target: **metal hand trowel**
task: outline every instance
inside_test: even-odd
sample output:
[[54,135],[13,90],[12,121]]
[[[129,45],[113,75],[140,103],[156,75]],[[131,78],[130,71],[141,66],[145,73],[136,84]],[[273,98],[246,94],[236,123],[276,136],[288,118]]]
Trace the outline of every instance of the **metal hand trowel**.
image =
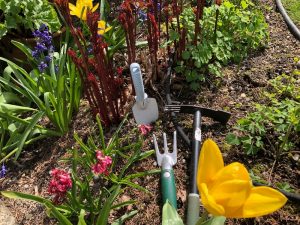
[[144,88],[140,66],[138,63],[132,63],[130,66],[130,70],[136,95],[135,98],[136,101],[133,107],[133,114],[137,124],[149,124],[152,122],[156,121],[158,118],[158,106],[155,98],[148,98],[148,95],[144,92]]

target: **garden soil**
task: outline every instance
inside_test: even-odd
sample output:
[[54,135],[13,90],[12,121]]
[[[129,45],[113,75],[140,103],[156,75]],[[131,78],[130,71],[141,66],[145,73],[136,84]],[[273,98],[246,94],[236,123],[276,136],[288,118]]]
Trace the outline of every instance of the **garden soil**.
[[[270,0],[260,0],[270,31],[270,41],[268,47],[250,56],[239,65],[230,65],[222,69],[224,77],[218,85],[212,84],[198,92],[187,91],[188,87],[179,80],[174,80],[172,99],[189,104],[197,104],[208,107],[230,111],[232,115],[226,127],[204,118],[202,128],[203,139],[210,137],[218,143],[223,154],[226,164],[236,161],[244,163],[248,169],[259,172],[259,176],[273,185],[286,182],[299,193],[300,181],[299,145],[293,156],[286,154],[273,166],[274,158],[262,153],[255,156],[246,156],[242,150],[225,144],[225,137],[231,130],[237,120],[253,110],[254,102],[262,103],[261,96],[267,85],[267,81],[283,73],[289,74],[296,68],[300,69],[300,65],[294,62],[294,57],[300,57],[300,43],[289,32],[280,14],[276,11],[274,1]],[[0,179],[0,190],[18,191],[48,197],[47,188],[49,181],[49,171],[54,167],[67,168],[67,164],[59,161],[68,155],[66,150],[77,146],[73,137],[74,131],[85,141],[89,135],[95,134],[96,126],[86,101],[83,100],[79,112],[75,118],[69,133],[60,138],[49,138],[34,144],[24,150],[17,163],[9,163],[7,177]],[[138,209],[138,214],[124,224],[129,225],[161,225],[161,201],[159,181],[159,174],[138,179],[135,182],[149,190],[148,194],[128,187],[117,201],[136,199],[136,204],[120,211],[112,213],[110,220],[129,210]],[[56,224],[55,220],[47,218],[44,207],[33,202],[8,199],[0,196],[0,215],[3,215],[2,208],[8,209],[15,218],[17,225],[52,225]],[[269,215],[258,218],[234,220],[228,220],[227,224],[233,225],[295,225],[300,224],[300,205],[288,203],[280,210]],[[178,161],[174,168],[175,172],[179,213],[184,218],[187,204],[188,166],[191,153],[190,149],[179,139],[178,144]],[[155,96],[159,103],[160,119],[156,124],[153,131],[159,138],[165,130],[170,136],[174,128],[167,114],[163,113],[164,98],[163,85],[158,83],[154,85],[160,92],[146,90],[150,97]],[[140,171],[158,168],[154,155],[134,166],[131,171]],[[180,116],[181,124],[187,133],[192,134],[192,116]],[[143,150],[153,149],[152,134],[145,137]],[[124,132],[136,125],[130,114],[130,120],[124,129]],[[0,225],[8,225],[8,221],[2,220],[0,216]],[[114,127],[107,131],[108,136],[114,131]]]

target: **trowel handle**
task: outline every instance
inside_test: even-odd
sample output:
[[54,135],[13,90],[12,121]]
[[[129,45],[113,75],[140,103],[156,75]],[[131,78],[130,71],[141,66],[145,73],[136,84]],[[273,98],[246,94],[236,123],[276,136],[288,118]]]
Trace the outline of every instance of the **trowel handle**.
[[130,70],[136,95],[136,101],[138,102],[142,102],[147,96],[145,92],[144,93],[144,88],[140,66],[138,63],[132,63],[130,66]]
[[177,209],[177,204],[176,189],[175,182],[174,173],[173,169],[162,169],[161,174],[161,187],[163,204],[168,200],[172,206],[176,209]]

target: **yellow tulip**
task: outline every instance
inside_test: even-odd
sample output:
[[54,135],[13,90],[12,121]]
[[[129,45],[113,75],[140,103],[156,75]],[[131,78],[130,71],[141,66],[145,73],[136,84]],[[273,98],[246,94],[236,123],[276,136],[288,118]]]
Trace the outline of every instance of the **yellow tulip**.
[[262,216],[273,212],[281,208],[286,203],[287,199],[283,194],[276,190],[266,186],[254,187],[247,170],[243,164],[235,162],[224,167],[223,157],[216,143],[210,139],[209,139],[204,142],[200,153],[197,179],[197,183],[202,202],[207,211],[215,216],[224,216],[228,218],[245,218]]
[[107,27],[106,29],[106,22],[102,20],[101,20],[99,21],[98,22],[98,34],[101,35],[102,35],[110,30],[112,27]]
[[93,13],[97,8],[98,8],[99,4],[98,2],[93,8],[93,1],[91,0],[77,0],[76,2],[76,6],[71,3],[69,3],[70,14],[73,15],[74,15],[81,19],[85,21],[87,18],[86,13],[87,15],[87,9],[91,9]]

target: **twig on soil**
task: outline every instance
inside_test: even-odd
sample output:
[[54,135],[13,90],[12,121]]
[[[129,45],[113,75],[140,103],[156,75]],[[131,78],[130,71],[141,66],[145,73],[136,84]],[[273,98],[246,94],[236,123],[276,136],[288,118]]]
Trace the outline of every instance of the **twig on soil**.
[[275,166],[277,162],[277,160],[275,159],[272,165],[272,166],[268,179],[268,185],[271,185],[271,180],[272,174],[274,170]]

